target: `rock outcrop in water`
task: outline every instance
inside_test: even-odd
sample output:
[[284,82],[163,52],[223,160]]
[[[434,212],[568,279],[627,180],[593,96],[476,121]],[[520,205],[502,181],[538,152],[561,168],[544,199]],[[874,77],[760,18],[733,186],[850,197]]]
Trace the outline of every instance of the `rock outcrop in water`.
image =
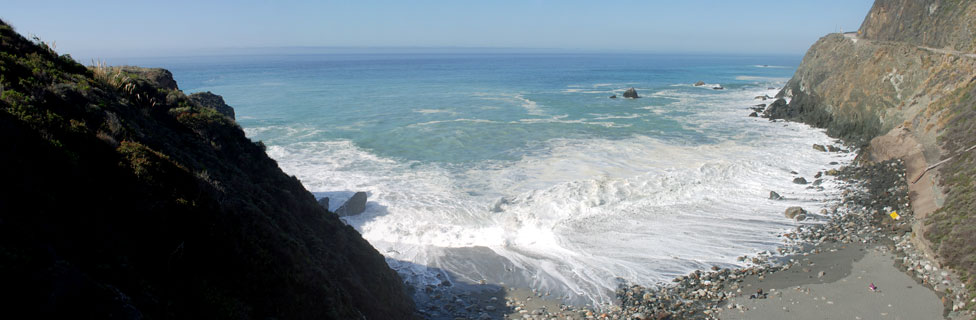
[[828,134],[844,139],[847,143],[868,148],[863,159],[877,161],[895,158],[904,160],[909,175],[913,209],[920,222],[912,227],[917,235],[912,241],[930,255],[935,256],[970,279],[966,287],[971,296],[976,285],[976,202],[976,155],[970,148],[976,143],[976,63],[976,1],[914,0],[877,0],[857,33],[831,34],[822,38],[810,48],[795,74],[778,96],[791,98],[788,104],[772,104],[765,113],[769,117],[801,121],[827,129]]
[[367,194],[364,192],[356,192],[354,195],[335,211],[339,216],[349,216],[356,215],[360,214],[365,211],[366,204],[367,200]]
[[30,42],[0,21],[0,132],[5,138],[0,140],[0,186],[0,291],[3,297],[3,314],[11,318],[87,318],[370,319],[414,319],[414,306],[400,279],[381,255],[355,231],[320,206],[295,177],[286,175],[264,151],[263,143],[250,141],[234,121],[212,107],[180,92],[168,71],[158,69],[85,67],[39,42]]
[[630,88],[623,93],[623,97],[633,99],[640,98],[635,88]]

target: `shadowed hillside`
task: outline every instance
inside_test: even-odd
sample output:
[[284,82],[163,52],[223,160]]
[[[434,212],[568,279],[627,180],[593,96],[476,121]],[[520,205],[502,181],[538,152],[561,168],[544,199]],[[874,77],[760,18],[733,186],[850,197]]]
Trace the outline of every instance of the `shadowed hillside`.
[[28,41],[0,21],[0,151],[0,266],[4,314],[23,314],[32,317],[84,318],[319,319],[389,319],[414,318],[413,304],[396,273],[387,266],[383,257],[353,229],[318,205],[297,179],[284,174],[258,143],[249,140],[234,120],[198,99],[190,99],[179,90],[168,71],[158,69],[83,67],[67,56],[60,56],[40,41]]

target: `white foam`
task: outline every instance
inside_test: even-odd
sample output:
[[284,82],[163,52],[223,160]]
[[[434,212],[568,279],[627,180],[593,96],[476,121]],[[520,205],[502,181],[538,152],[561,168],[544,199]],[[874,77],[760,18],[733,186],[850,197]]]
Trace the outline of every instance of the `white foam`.
[[[714,265],[737,265],[737,256],[773,249],[781,242],[777,235],[797,225],[781,214],[786,207],[800,204],[813,213],[830,204],[821,201],[836,193],[833,181],[824,181],[825,192],[792,183],[794,170],[809,179],[830,161],[849,162],[853,155],[817,152],[809,146],[830,141],[821,131],[797,124],[776,123],[745,117],[743,110],[751,104],[757,90],[729,90],[719,95],[666,90],[649,94],[674,99],[676,104],[695,111],[681,119],[703,130],[735,128],[740,136],[719,137],[713,144],[683,145],[645,136],[622,139],[551,139],[516,161],[486,161],[462,166],[403,162],[376,156],[348,141],[309,142],[269,147],[268,152],[286,172],[296,175],[310,190],[333,197],[333,209],[354,191],[370,192],[366,213],[346,219],[412,283],[440,282],[421,266],[442,268],[472,280],[483,273],[476,261],[462,267],[444,262],[449,248],[486,247],[531,275],[531,285],[585,302],[609,303],[618,277],[641,284],[653,285],[689,271]],[[625,119],[641,116],[593,114],[594,120],[568,120],[566,115],[522,120],[518,123],[556,122],[593,124],[598,119]],[[792,199],[784,201],[767,200],[770,190]]]
[[536,102],[526,98],[520,94],[513,97],[517,100],[521,102],[521,105],[526,111],[529,115],[535,115],[540,116],[545,114],[543,110],[540,108]]

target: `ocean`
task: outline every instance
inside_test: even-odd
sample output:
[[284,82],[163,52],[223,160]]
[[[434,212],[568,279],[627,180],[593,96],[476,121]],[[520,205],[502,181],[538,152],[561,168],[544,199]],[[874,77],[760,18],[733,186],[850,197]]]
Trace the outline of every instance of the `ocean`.
[[[799,124],[747,117],[761,95],[774,96],[794,72],[801,56],[634,54],[421,54],[374,54],[245,55],[143,59],[126,62],[170,69],[184,92],[213,91],[236,109],[237,121],[251,139],[263,141],[269,154],[287,174],[296,176],[316,197],[328,197],[333,211],[358,190],[369,194],[365,213],[342,219],[361,233],[414,288],[483,284],[528,287],[577,304],[611,303],[619,284],[659,285],[696,269],[744,265],[736,257],[774,250],[785,241],[780,235],[802,224],[784,217],[784,208],[799,205],[814,213],[828,207],[839,192],[838,183],[826,178],[819,187],[792,183],[796,176],[812,181],[816,172],[850,163],[854,154],[817,152],[810,145],[834,142],[821,130]],[[642,98],[624,100],[622,93],[633,86]],[[826,221],[815,214],[804,225]],[[770,190],[788,199],[769,200]]]

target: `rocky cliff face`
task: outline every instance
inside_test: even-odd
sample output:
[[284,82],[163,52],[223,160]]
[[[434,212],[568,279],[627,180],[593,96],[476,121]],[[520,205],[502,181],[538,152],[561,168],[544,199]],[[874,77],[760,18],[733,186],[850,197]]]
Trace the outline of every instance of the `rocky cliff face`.
[[882,41],[891,41],[904,42],[934,48],[970,52],[976,51],[976,5],[973,1],[953,0],[877,0],[859,29],[861,38]]
[[[912,206],[919,221],[914,231],[925,236],[916,238],[918,244],[970,279],[976,272],[976,171],[976,156],[968,148],[976,144],[976,56],[973,52],[976,41],[976,1],[906,0],[877,0],[856,34],[833,34],[823,37],[810,48],[794,76],[779,95],[793,98],[781,118],[802,121],[827,129],[830,134],[865,147],[864,159],[883,160],[895,157],[905,159],[911,181],[917,179],[911,186]],[[925,169],[943,160],[947,160],[930,172]],[[970,280],[967,288],[972,288],[976,283]]]
[[183,95],[167,70],[101,67],[89,69],[39,43],[26,40],[0,21],[0,160],[0,291],[4,314],[16,318],[106,318],[359,319],[402,319],[414,317],[413,303],[405,292],[400,278],[359,234],[317,204],[296,178],[285,175],[263,150],[264,146],[248,139],[234,121],[207,104]]

